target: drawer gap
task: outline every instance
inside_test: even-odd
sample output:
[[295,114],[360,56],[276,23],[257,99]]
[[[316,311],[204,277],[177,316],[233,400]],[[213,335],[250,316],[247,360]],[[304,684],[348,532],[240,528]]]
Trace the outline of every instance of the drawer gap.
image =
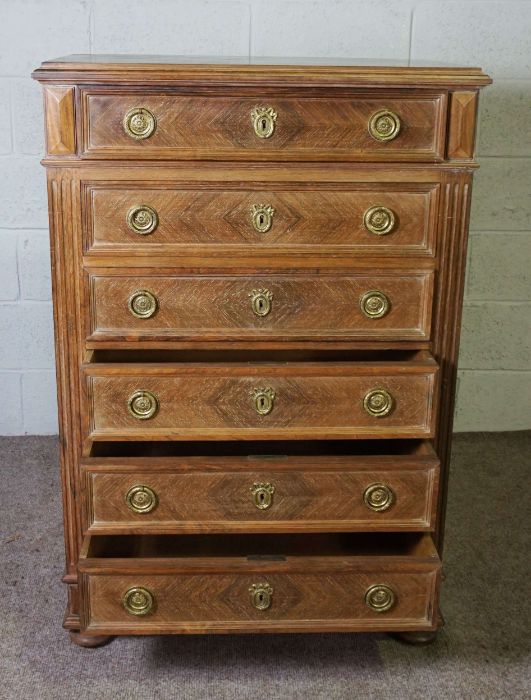
[[317,533],[313,534],[195,535],[98,535],[86,538],[80,558],[80,569],[89,559],[119,559],[214,558],[218,559],[229,558],[257,559],[265,557],[280,561],[300,556],[308,557],[313,555],[324,556],[395,556],[433,558],[437,556],[430,536],[417,533],[384,534],[378,533]]
[[[416,350],[390,350],[376,345],[374,349],[366,350],[271,350],[264,348],[237,351],[229,349],[209,350],[95,350],[90,354],[87,364],[92,365],[98,364],[149,363],[244,363],[261,364],[299,362],[398,362],[420,361],[430,357],[426,351]],[[267,351],[267,361],[263,356]]]
[[165,442],[141,441],[133,443],[129,441],[117,442],[92,442],[89,458],[176,457],[246,457],[250,460],[266,457],[270,459],[281,458],[288,456],[310,456],[314,457],[335,455],[368,456],[435,456],[430,442],[421,440],[388,440],[384,443],[372,440],[286,441],[229,441],[221,443],[184,441],[180,442],[169,441]]

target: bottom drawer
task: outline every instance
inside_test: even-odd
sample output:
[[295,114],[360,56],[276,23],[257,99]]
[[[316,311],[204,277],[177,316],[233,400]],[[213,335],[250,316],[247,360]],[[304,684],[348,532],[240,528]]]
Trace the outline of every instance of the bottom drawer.
[[436,626],[440,563],[430,536],[416,534],[388,536],[342,534],[338,535],[157,536],[94,536],[86,539],[79,562],[83,629],[89,634],[151,634],[220,632],[375,631],[433,630]]

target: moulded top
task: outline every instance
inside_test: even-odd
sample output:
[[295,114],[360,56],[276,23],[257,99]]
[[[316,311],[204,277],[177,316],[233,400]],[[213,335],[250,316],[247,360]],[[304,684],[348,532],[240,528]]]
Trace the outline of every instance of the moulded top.
[[428,61],[341,58],[255,57],[170,56],[121,54],[111,55],[73,54],[44,62],[32,75],[35,79],[45,81],[88,82],[96,80],[104,82],[125,81],[179,83],[204,79],[216,82],[265,82],[274,83],[278,81],[311,84],[342,84],[366,86],[386,84],[396,86],[483,86],[493,81],[480,68],[459,66]]

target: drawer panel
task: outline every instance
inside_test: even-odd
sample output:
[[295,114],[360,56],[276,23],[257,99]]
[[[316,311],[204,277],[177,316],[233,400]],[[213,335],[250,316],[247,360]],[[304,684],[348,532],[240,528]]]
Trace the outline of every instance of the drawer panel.
[[437,363],[428,358],[403,362],[362,362],[228,364],[99,364],[86,366],[89,415],[87,433],[92,440],[244,439],[391,438],[433,436]]
[[285,339],[328,338],[394,340],[427,339],[430,333],[433,281],[433,273],[396,273],[376,275],[359,274],[346,276],[257,275],[247,276],[169,276],[153,274],[139,276],[118,270],[106,275],[93,274],[89,276],[90,316],[88,334],[91,341],[105,340],[122,341],[175,341],[197,337],[203,340],[228,339]]
[[[103,541],[94,546],[86,545],[79,561],[83,604],[82,625],[89,633],[130,634],[220,632],[239,631],[246,632],[380,630],[434,629],[436,625],[440,564],[430,538],[426,536],[391,545],[373,537],[359,544],[352,536],[314,535],[309,538],[302,536],[260,536],[242,537],[234,535],[229,538],[205,536],[194,542],[194,536],[181,536],[176,543],[164,542],[169,538],[95,538]],[[144,540],[122,545],[120,539]]]
[[401,186],[394,183],[365,186],[348,190],[319,188],[313,185],[301,190],[292,184],[291,189],[245,190],[214,189],[206,183],[200,188],[157,188],[131,183],[113,187],[109,184],[99,185],[85,184],[86,221],[85,250],[91,253],[111,253],[165,255],[187,252],[190,246],[214,254],[219,251],[241,251],[250,254],[261,251],[283,250],[289,252],[297,249],[319,251],[334,250],[344,253],[365,253],[373,255],[402,255],[433,254],[436,210],[439,185],[417,183]]
[[275,98],[228,96],[198,96],[141,93],[113,94],[92,91],[84,93],[84,156],[115,158],[154,158],[252,160],[442,160],[444,152],[446,96],[442,94],[387,93],[374,96],[360,94],[354,97],[311,97]]
[[426,530],[432,528],[438,488],[438,461],[432,453],[413,456],[379,456],[265,457],[172,458],[89,459],[83,465],[86,490],[88,532],[117,534],[219,532],[375,531]]

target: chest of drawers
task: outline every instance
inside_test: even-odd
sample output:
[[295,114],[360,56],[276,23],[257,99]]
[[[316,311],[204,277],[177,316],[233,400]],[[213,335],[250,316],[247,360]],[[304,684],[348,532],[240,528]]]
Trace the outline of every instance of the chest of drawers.
[[43,84],[53,279],[68,603],[64,624],[77,644],[96,647],[115,635],[219,632],[389,631],[419,643],[433,638],[442,621],[438,609],[445,505],[471,185],[478,90],[491,80],[477,68],[373,67],[345,62],[307,65],[107,56],[72,56],[43,63],[32,75]]

